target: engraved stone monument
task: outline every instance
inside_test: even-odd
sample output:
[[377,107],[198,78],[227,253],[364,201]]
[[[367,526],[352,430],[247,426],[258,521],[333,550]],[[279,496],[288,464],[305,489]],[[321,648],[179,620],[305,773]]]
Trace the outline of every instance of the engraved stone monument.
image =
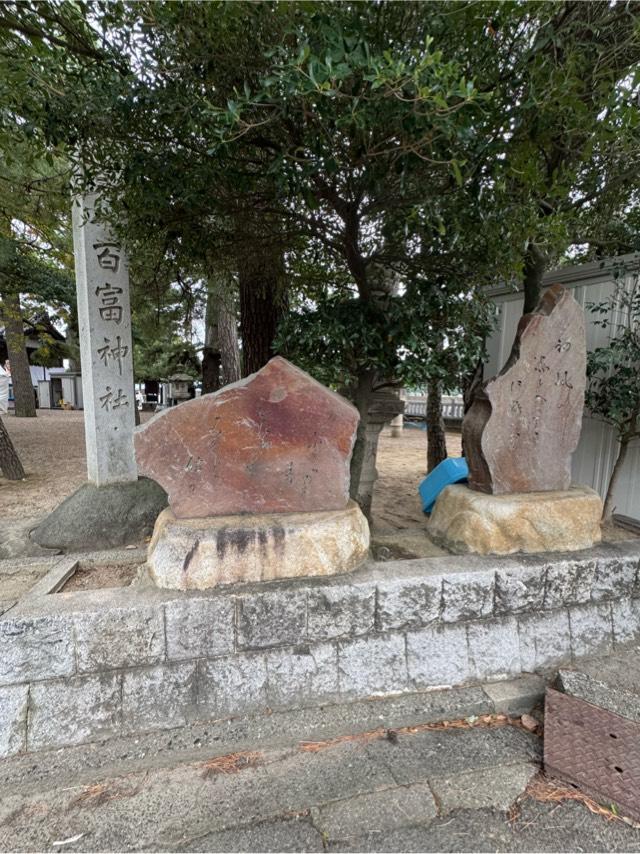
[[88,196],[73,206],[73,221],[83,393],[85,412],[85,428],[88,480],[99,486],[111,483],[137,480],[137,470],[133,445],[133,433],[135,426],[135,411],[128,267],[126,255],[105,226],[94,219],[95,196]]
[[72,212],[88,482],[70,496],[32,532],[32,539],[44,547],[68,550],[102,548],[140,542],[151,531],[157,515],[166,505],[166,495],[156,483],[138,476],[133,441],[135,422],[135,405],[128,266],[126,254],[107,227],[95,218],[96,193],[74,199]]
[[548,287],[535,311],[521,318],[510,357],[499,374],[479,389],[463,423],[464,452],[469,466],[469,486],[450,486],[441,493],[428,525],[432,538],[454,551],[501,553],[587,548],[600,539],[601,502],[594,490],[571,486],[571,457],[580,439],[586,378],[586,350],[584,313],[569,291],[558,285]]
[[276,357],[257,373],[224,388],[161,413],[136,431],[135,444],[139,471],[158,481],[167,491],[170,505],[157,520],[147,559],[152,577],[159,586],[183,589],[201,589],[225,583],[268,580],[281,577],[325,575],[349,571],[361,563],[367,555],[369,534],[366,520],[356,503],[349,501],[349,467],[359,416],[354,406],[282,358]]
[[571,481],[571,456],[578,444],[582,422],[586,376],[586,350],[584,313],[569,292],[556,284],[546,291],[536,311],[521,318],[510,357],[498,376],[485,384],[476,397],[464,420],[463,435],[465,454],[470,470],[469,485],[473,489],[496,494],[569,489]]

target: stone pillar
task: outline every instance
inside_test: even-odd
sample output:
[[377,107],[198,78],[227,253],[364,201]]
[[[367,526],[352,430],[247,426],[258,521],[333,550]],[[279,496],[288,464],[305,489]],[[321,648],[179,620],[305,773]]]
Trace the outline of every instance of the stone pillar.
[[97,486],[138,480],[133,441],[135,412],[128,265],[125,253],[106,227],[94,220],[95,193],[73,200],[73,231],[82,376],[88,479]]
[[393,418],[390,425],[391,427],[391,438],[401,438],[403,433],[403,414],[401,413],[394,418]]
[[404,412],[404,402],[399,397],[398,392],[388,389],[384,389],[374,393],[369,412],[369,420],[365,436],[365,451],[357,498],[357,502],[369,520],[371,516],[371,509],[374,485],[379,473],[375,466],[379,437],[384,426]]

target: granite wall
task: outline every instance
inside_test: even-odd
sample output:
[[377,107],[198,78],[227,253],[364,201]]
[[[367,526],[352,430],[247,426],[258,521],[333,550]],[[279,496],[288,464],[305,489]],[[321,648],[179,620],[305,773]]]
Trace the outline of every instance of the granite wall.
[[193,721],[217,719],[272,709],[308,706],[511,678],[526,672],[548,671],[579,656],[602,654],[640,638],[640,541],[629,541],[572,554],[502,558],[464,556],[372,563],[349,575],[224,588],[192,594],[138,587],[34,596],[18,602],[0,618],[0,756],[77,744],[120,735],[179,727]]

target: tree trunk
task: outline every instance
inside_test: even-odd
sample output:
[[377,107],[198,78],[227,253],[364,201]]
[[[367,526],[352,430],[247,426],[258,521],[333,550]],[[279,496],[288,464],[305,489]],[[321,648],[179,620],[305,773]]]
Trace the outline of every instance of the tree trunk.
[[610,479],[605,499],[603,511],[603,521],[607,522],[611,521],[615,507],[613,504],[615,489],[620,479],[627,454],[630,439],[622,439],[620,443],[620,449]]
[[222,372],[222,381],[224,385],[236,382],[241,378],[241,362],[238,341],[238,334],[236,313],[227,297],[220,301],[218,320],[218,330],[219,344]]
[[242,376],[248,376],[263,367],[274,354],[273,344],[279,322],[286,306],[286,298],[283,286],[282,267],[282,255],[279,253],[267,258],[264,253],[253,254],[247,251],[238,263],[240,306],[240,327],[242,343]]
[[446,436],[444,421],[442,414],[442,404],[441,383],[436,380],[430,380],[427,385],[427,406],[426,410],[427,428],[427,473],[431,472],[435,467],[447,457]]
[[75,303],[71,307],[66,334],[66,350],[69,361],[69,367],[71,371],[80,372],[81,370],[80,358],[79,333],[77,307]]
[[229,295],[220,293],[212,287],[208,292],[205,325],[205,344],[203,354],[202,374],[203,380],[203,393],[210,393],[223,386],[237,381],[241,377],[236,316],[229,304]]
[[524,299],[523,314],[531,313],[535,310],[538,304],[542,293],[543,281],[547,260],[544,254],[534,242],[530,242],[525,254],[523,283],[524,287]]
[[5,477],[10,480],[20,480],[26,477],[25,472],[6,428],[0,417],[0,470]]
[[[467,374],[462,380],[463,402],[463,420],[474,402],[477,390],[482,388],[484,375],[484,361],[480,358],[477,363],[474,371]],[[461,451],[463,458],[465,455],[465,444],[464,440],[465,432],[463,429],[461,444]]]
[[[360,482],[367,450],[367,429],[369,424],[371,401],[372,403],[374,372],[366,371],[359,376],[353,397],[353,402],[360,415],[350,466],[350,497],[355,501],[358,497]],[[365,516],[370,520],[371,504],[370,500],[364,506],[360,505]]]
[[15,401],[15,416],[20,417],[36,417],[35,397],[26,348],[20,303],[19,294],[7,290],[2,293],[2,311],[4,323],[7,348],[11,371],[11,379]]

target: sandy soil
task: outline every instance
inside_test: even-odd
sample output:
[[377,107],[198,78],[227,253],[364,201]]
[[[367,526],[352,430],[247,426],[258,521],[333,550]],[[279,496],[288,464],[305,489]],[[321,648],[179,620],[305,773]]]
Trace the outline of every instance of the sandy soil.
[[[28,531],[85,481],[86,473],[83,413],[40,410],[36,419],[17,419],[11,415],[3,417],[27,472],[27,479],[22,482],[10,482],[0,477],[0,553],[3,540],[18,531],[18,545],[21,550]],[[433,556],[446,553],[430,541],[426,533],[426,518],[422,511],[417,489],[426,472],[427,441],[425,431],[405,427],[401,438],[392,438],[388,427],[380,437],[378,460],[379,477],[375,489],[373,505],[372,552],[377,560]],[[603,530],[604,538],[608,541],[633,538],[637,534],[612,526]],[[460,456],[460,433],[447,433],[447,446],[450,456]],[[112,582],[117,586],[130,581],[113,577]],[[143,421],[153,416],[148,413],[142,413]],[[83,582],[79,575],[74,584]],[[19,554],[31,554],[23,550]]]
[[67,592],[129,586],[138,575],[140,568],[140,564],[126,564],[124,565],[112,565],[104,566],[100,565],[79,567],[58,592]]
[[[27,472],[27,480],[20,482],[10,482],[0,477],[0,514],[6,521],[46,515],[86,480],[85,444],[82,412],[71,412],[40,410],[36,419],[17,419],[11,414],[4,416],[4,421]],[[381,434],[378,461],[379,479],[376,485],[373,509],[375,530],[381,534],[425,526],[417,489],[426,472],[426,434],[422,430],[405,428],[402,438],[392,439],[388,428]],[[449,454],[460,455],[460,434],[447,434]],[[144,412],[143,419],[151,417]]]
[[[43,517],[86,481],[86,468],[83,411],[38,410],[37,418],[15,418],[12,414],[4,415],[3,419],[27,474],[26,480],[19,482],[10,482],[0,476],[0,516],[5,520],[18,520],[24,517]],[[149,418],[151,414],[142,413],[143,420]]]
[[[383,431],[380,438],[377,465],[379,476],[375,486],[372,512],[374,529],[377,533],[381,534],[423,527],[425,522],[418,493],[418,486],[426,475],[427,445],[426,432],[418,429],[404,428],[402,438],[392,438],[388,428]],[[447,433],[447,449],[450,456],[461,456],[461,433]]]

